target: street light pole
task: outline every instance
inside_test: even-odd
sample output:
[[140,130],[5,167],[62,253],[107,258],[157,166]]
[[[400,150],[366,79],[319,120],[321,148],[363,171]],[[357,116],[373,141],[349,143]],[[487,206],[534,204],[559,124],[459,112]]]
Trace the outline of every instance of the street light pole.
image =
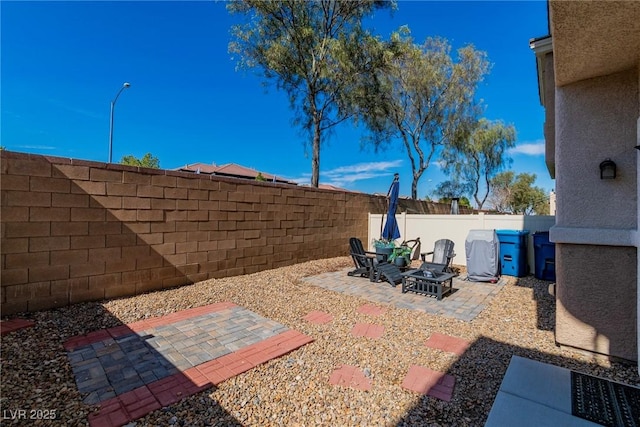
[[115,104],[119,96],[123,90],[130,87],[130,83],[125,82],[117,93],[115,97],[111,102],[110,107],[110,121],[109,144],[109,153],[108,162],[112,164],[112,148],[113,132],[114,114],[114,110]]

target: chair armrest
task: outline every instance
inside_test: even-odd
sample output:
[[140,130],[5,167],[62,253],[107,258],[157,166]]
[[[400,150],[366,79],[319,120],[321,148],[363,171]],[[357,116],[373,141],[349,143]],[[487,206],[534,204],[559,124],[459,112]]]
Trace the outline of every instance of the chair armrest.
[[366,261],[364,262],[372,262],[374,259],[374,257],[365,254],[355,253],[350,253],[351,256],[364,260]]
[[420,256],[422,261],[425,262],[426,260],[426,255],[430,255],[434,254],[434,251],[430,251],[430,252],[421,253]]

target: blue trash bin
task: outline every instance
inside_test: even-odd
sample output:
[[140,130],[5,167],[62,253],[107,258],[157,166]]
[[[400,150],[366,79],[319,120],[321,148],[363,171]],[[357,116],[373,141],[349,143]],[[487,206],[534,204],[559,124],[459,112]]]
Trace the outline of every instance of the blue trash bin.
[[528,274],[527,247],[529,230],[495,230],[500,244],[500,258],[501,274],[509,275],[517,277],[522,277]]
[[533,234],[535,266],[535,278],[543,280],[554,281],[556,280],[555,267],[555,244],[550,242],[549,237],[549,232],[537,232]]

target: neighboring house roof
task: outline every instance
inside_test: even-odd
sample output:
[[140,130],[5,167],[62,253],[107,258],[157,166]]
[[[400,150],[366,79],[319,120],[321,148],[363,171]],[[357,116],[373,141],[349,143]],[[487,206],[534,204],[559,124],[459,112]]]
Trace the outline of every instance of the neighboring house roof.
[[343,188],[328,184],[319,184],[318,188],[327,190],[338,191],[349,192],[358,193],[357,191],[345,189]]
[[255,180],[259,174],[267,181],[297,185],[297,183],[265,172],[261,172],[254,169],[243,166],[233,163],[218,166],[214,164],[196,163],[188,164],[182,167],[174,169],[180,171],[214,175]]

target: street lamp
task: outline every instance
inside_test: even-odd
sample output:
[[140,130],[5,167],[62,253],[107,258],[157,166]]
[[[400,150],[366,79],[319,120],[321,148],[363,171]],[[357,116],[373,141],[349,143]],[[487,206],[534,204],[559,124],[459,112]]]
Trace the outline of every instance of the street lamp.
[[113,124],[114,110],[115,104],[119,96],[123,90],[130,87],[130,83],[125,82],[117,93],[115,97],[111,102],[110,107],[110,121],[109,144],[109,153],[108,162],[111,163],[112,161],[112,150],[113,128]]

